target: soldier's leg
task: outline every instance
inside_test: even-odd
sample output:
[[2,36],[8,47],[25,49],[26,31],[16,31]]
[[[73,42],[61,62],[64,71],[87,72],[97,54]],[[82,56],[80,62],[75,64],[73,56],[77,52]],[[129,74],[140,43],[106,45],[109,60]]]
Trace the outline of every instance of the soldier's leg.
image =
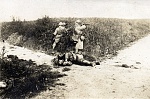
[[75,53],[78,53],[79,46],[79,42],[77,42],[75,46]]
[[53,49],[55,49],[57,43],[59,42],[60,38],[56,38],[52,46],[53,46]]
[[82,62],[86,65],[94,66],[93,65],[95,66],[94,62],[91,62],[87,60],[85,60]]
[[91,62],[87,60],[83,60],[82,63],[83,64],[87,66],[95,66],[96,65],[95,62]]
[[69,57],[69,53],[65,53],[65,61],[68,61]]
[[75,47],[75,53],[78,53],[78,49],[79,48]]
[[76,53],[80,52],[79,51],[79,50],[83,50],[83,41],[80,40],[82,39],[79,39],[76,45]]
[[56,42],[54,42],[53,45],[53,50],[55,48],[56,44]]

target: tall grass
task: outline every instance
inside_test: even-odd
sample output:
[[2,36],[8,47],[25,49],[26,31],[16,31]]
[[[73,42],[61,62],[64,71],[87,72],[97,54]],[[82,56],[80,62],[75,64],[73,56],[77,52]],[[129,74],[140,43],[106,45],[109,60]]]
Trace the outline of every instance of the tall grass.
[[[132,20],[104,18],[81,18],[82,22],[90,24],[84,32],[84,34],[86,38],[85,43],[84,41],[85,52],[98,58],[99,57],[105,56],[109,54],[111,54],[116,55],[117,51],[123,48],[130,43],[135,41],[148,34],[149,34],[150,30],[150,21],[148,20]],[[52,34],[60,21],[64,21],[67,23],[67,27],[69,27],[74,26],[74,21],[75,23],[76,18],[50,18],[46,16],[44,18],[33,21],[15,21],[4,23],[2,25],[2,37],[3,39],[7,39],[12,33],[17,32],[21,35],[23,36],[23,41],[22,45],[29,48],[41,50],[48,51],[53,48],[52,47],[53,39],[53,34]],[[62,40],[62,41],[57,48],[58,51],[63,51],[71,47],[70,42],[70,36],[74,31],[74,28],[72,27],[70,31],[68,33],[69,35],[65,36]]]

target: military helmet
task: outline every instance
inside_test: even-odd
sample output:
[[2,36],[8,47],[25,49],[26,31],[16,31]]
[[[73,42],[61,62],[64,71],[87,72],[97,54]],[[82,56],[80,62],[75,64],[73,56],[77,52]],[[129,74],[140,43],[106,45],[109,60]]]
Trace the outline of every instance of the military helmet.
[[57,25],[61,26],[65,26],[67,24],[64,22],[59,22],[59,24]]
[[75,23],[81,23],[81,20],[76,20]]

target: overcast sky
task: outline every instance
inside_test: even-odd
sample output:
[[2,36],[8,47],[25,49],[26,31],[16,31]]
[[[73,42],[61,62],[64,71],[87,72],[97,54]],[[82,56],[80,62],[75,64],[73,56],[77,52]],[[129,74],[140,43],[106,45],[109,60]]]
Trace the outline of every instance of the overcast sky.
[[149,12],[150,6],[150,0],[0,0],[0,21],[11,21],[12,19],[12,17],[18,18],[22,20],[36,20],[37,18],[41,18],[46,15],[50,17],[91,17],[110,18],[115,18],[140,19],[149,19],[150,17],[150,10]]

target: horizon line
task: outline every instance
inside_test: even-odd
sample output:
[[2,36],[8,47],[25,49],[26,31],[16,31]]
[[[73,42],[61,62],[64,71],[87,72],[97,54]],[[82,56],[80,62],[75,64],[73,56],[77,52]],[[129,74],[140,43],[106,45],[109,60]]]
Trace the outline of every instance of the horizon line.
[[[14,19],[17,21],[35,21],[39,19],[41,19],[45,17],[52,18],[52,19],[56,18],[60,19],[61,18],[75,18],[76,19],[77,18],[82,19],[86,18],[84,19],[88,18],[92,18],[105,19],[115,19],[128,20],[150,20],[150,18],[119,18],[115,17],[117,18],[113,17],[52,17],[45,15],[45,16],[37,18],[38,19],[28,19],[30,20],[25,19],[21,19],[17,17]],[[13,20],[4,21],[0,21],[0,23],[3,22],[11,22],[14,20],[12,19]]]

